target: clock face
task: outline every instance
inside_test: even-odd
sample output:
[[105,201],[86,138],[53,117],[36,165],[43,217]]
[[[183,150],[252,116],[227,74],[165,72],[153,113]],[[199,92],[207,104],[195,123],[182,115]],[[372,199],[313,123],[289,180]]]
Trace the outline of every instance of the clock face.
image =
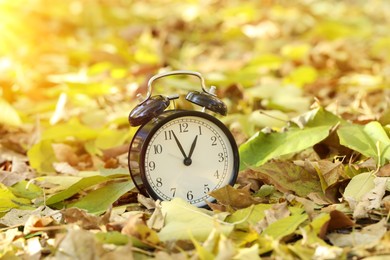
[[166,121],[151,132],[149,139],[146,143],[142,163],[144,172],[143,177],[148,190],[155,199],[168,200],[179,197],[199,207],[206,205],[205,200],[210,201],[215,200],[207,194],[212,191],[229,184],[233,184],[236,178],[238,166],[238,157],[237,148],[233,138],[226,128],[222,123],[208,115],[202,116],[189,115],[176,117]]

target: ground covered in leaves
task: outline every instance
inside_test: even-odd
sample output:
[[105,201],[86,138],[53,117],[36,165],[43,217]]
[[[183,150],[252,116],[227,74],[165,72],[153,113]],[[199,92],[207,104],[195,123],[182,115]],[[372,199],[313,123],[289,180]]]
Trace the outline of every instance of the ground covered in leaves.
[[[390,107],[390,4],[387,0],[367,1],[285,1],[187,0],[44,1],[2,0],[0,4],[0,251],[0,259],[154,259],[354,259],[390,256],[390,234],[388,220],[390,205]],[[213,191],[216,201],[207,209],[198,209],[179,199],[164,202],[154,201],[138,194],[129,176],[127,165],[127,147],[136,130],[128,125],[127,114],[137,104],[136,93],[146,94],[146,81],[154,74],[175,69],[195,70],[202,73],[208,85],[215,85],[228,107],[228,116],[221,119],[232,131],[240,147],[241,167],[236,186]],[[156,93],[181,95],[198,86],[192,79],[177,77],[164,80],[155,88]],[[178,100],[177,105],[186,109],[186,102]]]

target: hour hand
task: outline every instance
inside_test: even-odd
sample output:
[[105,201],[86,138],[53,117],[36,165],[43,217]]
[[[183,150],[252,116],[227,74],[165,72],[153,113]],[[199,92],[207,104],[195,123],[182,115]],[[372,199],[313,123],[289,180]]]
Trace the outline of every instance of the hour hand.
[[174,132],[174,131],[171,130],[172,133],[177,145],[178,145],[179,148],[185,160],[187,157],[181,144]]

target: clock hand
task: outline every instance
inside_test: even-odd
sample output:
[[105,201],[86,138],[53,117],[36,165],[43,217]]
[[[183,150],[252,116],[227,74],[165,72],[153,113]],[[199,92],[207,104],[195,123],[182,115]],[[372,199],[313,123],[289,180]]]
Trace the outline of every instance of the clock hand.
[[194,149],[195,148],[198,136],[197,134],[192,144],[189,152],[188,159],[191,159]]
[[192,163],[192,159],[191,159],[194,149],[195,148],[198,136],[197,134],[193,142],[192,143],[189,154],[189,156],[184,159],[183,163],[187,166],[191,165]]
[[174,131],[171,130],[171,131],[176,142],[181,152],[184,157],[185,160],[187,157],[181,144],[175,134]]

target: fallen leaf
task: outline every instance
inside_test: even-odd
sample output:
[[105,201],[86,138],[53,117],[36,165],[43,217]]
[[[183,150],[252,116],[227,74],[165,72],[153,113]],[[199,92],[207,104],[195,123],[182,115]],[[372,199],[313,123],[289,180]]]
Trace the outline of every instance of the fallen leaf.
[[307,113],[308,117],[302,125],[305,128],[292,127],[285,132],[279,132],[267,134],[259,132],[248,140],[248,141],[240,146],[240,157],[241,161],[240,168],[242,170],[249,167],[257,167],[265,163],[271,159],[277,158],[281,156],[298,152],[313,146],[326,138],[329,134],[329,130],[341,120],[333,114],[321,108],[318,108]]
[[30,205],[30,200],[16,197],[10,190],[9,188],[4,185],[5,184],[0,183],[0,212],[6,212],[12,209],[13,208],[18,208],[24,206]]
[[111,207],[114,202],[118,200],[121,196],[135,187],[133,181],[125,181],[123,182],[113,182],[106,185],[100,188],[90,192],[88,194],[77,201],[66,205],[69,207],[75,207],[86,210],[87,212],[95,214],[99,214],[104,212]]
[[72,229],[68,229],[68,231],[63,239],[58,246],[55,255],[54,254],[55,259],[67,260],[76,259],[74,260],[93,259],[98,259],[104,252],[101,244],[97,242],[94,234],[88,231],[82,230]]
[[143,243],[147,245],[157,245],[161,242],[160,241],[158,234],[153,230],[146,225],[146,222],[142,213],[137,213],[139,214],[134,214],[130,216],[124,224],[123,229],[122,227],[121,233],[129,236],[134,237]]
[[162,213],[165,217],[165,224],[158,234],[161,241],[178,240],[190,240],[192,237],[199,241],[203,241],[206,240],[211,230],[215,229],[219,230],[223,234],[228,235],[233,230],[234,226],[219,219],[215,216],[213,216],[212,212],[192,206],[183,200],[178,198],[176,198],[171,201],[163,201],[161,204],[161,209]]
[[0,98],[0,111],[2,111],[2,116],[0,116],[0,124],[3,124],[13,126],[17,126],[15,127],[21,126],[22,122],[22,121],[18,113],[12,105],[2,98]]
[[[343,196],[348,203],[350,207],[354,212],[354,217],[360,218],[367,217],[368,212],[367,211],[370,203],[369,200],[369,196],[371,196],[374,200],[378,201],[378,198],[374,198],[379,196],[383,197],[385,191],[386,185],[385,187],[386,181],[382,184],[384,185],[379,185],[381,182],[377,181],[377,183],[380,187],[378,187],[378,191],[375,190],[376,185],[375,183],[375,179],[380,177],[376,177],[372,172],[366,172],[357,175],[353,177],[346,187]],[[372,191],[373,195],[367,195]]]
[[56,156],[53,149],[51,140],[42,140],[30,148],[27,153],[30,163],[31,167],[35,169],[40,172],[53,172],[54,170],[53,163],[57,161]]
[[41,258],[41,253],[43,249],[43,247],[41,244],[40,238],[38,237],[33,237],[27,240],[27,246],[26,251],[29,256],[30,259],[39,258]]
[[277,189],[283,192],[293,192],[299,196],[304,197],[313,192],[322,192],[321,183],[318,175],[310,173],[303,168],[294,164],[294,163],[287,161],[273,161],[265,164],[255,169],[254,168],[254,173],[257,178],[269,184],[273,184]]
[[261,234],[262,235],[266,235],[270,236],[274,239],[278,240],[282,238],[295,232],[300,225],[305,221],[307,220],[308,216],[307,214],[292,214],[292,215],[282,218],[274,222],[267,226]]
[[330,233],[331,232],[335,230],[349,228],[354,226],[355,224],[349,217],[342,212],[337,210],[334,210],[329,213],[330,214],[330,218],[328,223],[327,225],[327,229]]
[[27,174],[14,173],[6,171],[0,171],[0,183],[1,183],[7,186],[11,186],[21,181],[26,179],[27,175]]
[[375,176],[372,172],[364,172],[366,173],[361,173],[353,177],[350,181],[346,187],[343,195],[346,200],[350,199],[354,199],[356,201],[360,200],[362,196],[374,188],[375,186],[374,182]]
[[54,219],[52,217],[48,216],[30,215],[26,221],[26,222],[24,225],[23,233],[26,235],[32,233],[39,231],[42,229],[43,229],[53,223],[54,223]]
[[330,240],[333,245],[341,247],[352,247],[371,248],[380,241],[387,231],[386,227],[387,223],[386,217],[377,223],[366,226],[361,231],[357,230],[353,230],[350,234],[332,233],[327,235],[328,239]]
[[98,175],[94,175],[96,176],[92,176],[81,178],[76,182],[65,189],[52,195],[46,200],[46,204],[49,205],[55,204],[55,203],[63,201],[80,192],[97,184],[105,182],[109,180],[111,180],[110,179],[104,176]]
[[156,202],[156,206],[153,212],[153,213],[147,221],[147,226],[152,229],[155,230],[159,231],[164,225],[164,216],[162,213],[160,203],[159,201],[157,204]]
[[41,217],[49,217],[49,216],[55,220],[55,221],[59,222],[62,217],[60,211],[53,210],[48,207],[47,207],[42,206],[32,210],[23,210],[15,208],[12,209],[8,212],[2,217],[0,219],[0,223],[4,225],[9,227],[12,226],[18,226],[25,225],[25,224],[29,218],[33,215]]
[[390,140],[387,134],[382,126],[377,121],[373,121],[363,126],[354,124],[346,125],[340,127],[337,131],[340,139],[340,143],[345,146],[353,150],[357,151],[365,156],[374,158],[378,166],[382,166],[390,160]]
[[103,216],[97,216],[90,214],[89,214],[84,210],[76,208],[69,208],[61,211],[65,223],[75,223],[79,225],[84,229],[100,229],[100,228],[108,223],[110,218],[110,212],[112,211],[108,210]]
[[372,210],[375,209],[379,209],[381,205],[382,199],[385,194],[386,190],[386,186],[388,179],[388,177],[375,177],[374,182],[375,187],[362,196],[355,206],[353,214],[354,219],[364,218],[368,217],[368,213]]
[[265,216],[265,212],[273,206],[272,204],[255,204],[257,205],[252,205],[246,208],[237,210],[227,217],[226,220],[228,222],[234,224],[236,229],[247,230],[251,227],[255,226],[255,224],[262,220]]
[[257,202],[251,195],[248,189],[236,189],[229,185],[226,186],[221,188],[217,190],[212,191],[209,195],[213,197],[221,204],[230,206],[234,208],[244,208],[250,206],[248,205],[256,204]]

